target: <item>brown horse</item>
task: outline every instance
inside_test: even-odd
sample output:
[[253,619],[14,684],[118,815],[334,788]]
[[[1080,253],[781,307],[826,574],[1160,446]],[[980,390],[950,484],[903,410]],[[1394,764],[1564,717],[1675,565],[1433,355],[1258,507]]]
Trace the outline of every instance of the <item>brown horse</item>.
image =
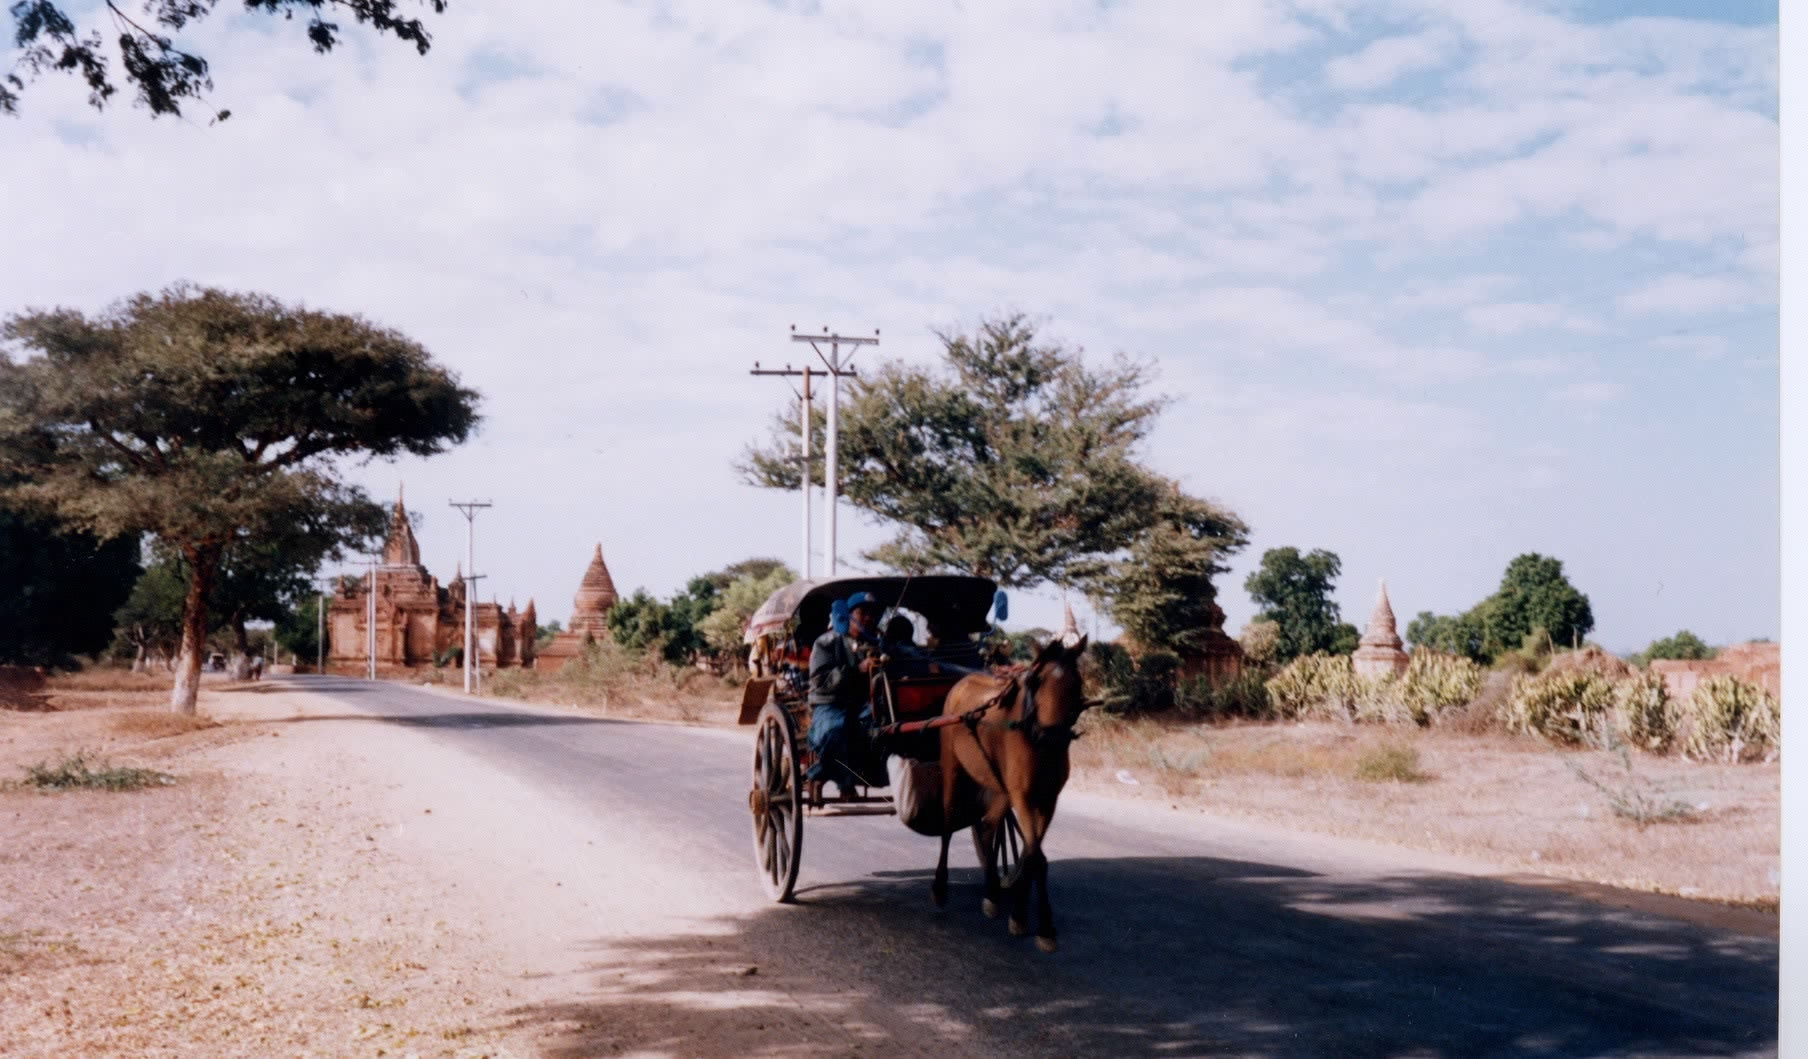
[[1006,811],[1013,811],[1024,838],[1020,862],[1010,878],[1000,880],[996,853],[984,857],[986,915],[995,916],[1006,892],[1012,898],[1009,927],[1014,936],[1026,933],[1031,886],[1037,889],[1037,946],[1044,952],[1056,951],[1056,933],[1047,888],[1047,860],[1041,847],[1069,772],[1068,753],[1075,723],[1084,707],[1079,664],[1087,643],[1083,636],[1070,648],[1058,636],[1042,648],[1031,665],[1014,679],[974,673],[957,683],[947,696],[944,715],[962,716],[962,723],[941,728],[943,833],[931,894],[938,906],[945,904],[950,827],[962,799],[977,791],[985,809],[975,826],[977,848],[993,852]]

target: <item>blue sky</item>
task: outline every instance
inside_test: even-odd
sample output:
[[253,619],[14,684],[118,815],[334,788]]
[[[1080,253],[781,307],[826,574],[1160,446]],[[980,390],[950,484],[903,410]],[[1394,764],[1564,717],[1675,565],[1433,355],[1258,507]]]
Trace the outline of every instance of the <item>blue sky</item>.
[[[412,333],[486,395],[487,424],[475,442],[436,460],[352,469],[380,495],[405,478],[429,565],[446,578],[464,546],[449,497],[488,496],[478,560],[496,591],[562,618],[593,543],[602,542],[619,585],[669,593],[691,575],[757,553],[796,557],[796,499],[738,485],[729,466],[787,394],[776,381],[747,378],[750,362],[796,360],[787,326],[884,332],[879,357],[933,358],[933,330],[1019,309],[1093,356],[1122,351],[1151,361],[1172,404],[1146,453],[1151,462],[1244,515],[1254,536],[1219,589],[1233,632],[1252,611],[1241,582],[1267,547],[1331,548],[1344,560],[1339,602],[1360,623],[1385,577],[1397,613],[1461,610],[1491,592],[1508,560],[1526,550],[1558,556],[1594,604],[1600,642],[1625,651],[1686,626],[1716,643],[1778,634],[1777,45],[1774,3],[1276,2],[1056,4],[668,3],[453,5],[429,55],[360,37],[325,59],[309,52],[296,27],[240,14],[212,19],[192,40],[214,62],[223,126],[152,120],[124,103],[97,115],[73,83],[41,81],[0,130],[8,193],[0,198],[5,311],[58,304],[96,310],[117,296],[187,278],[360,313]],[[1014,608],[1023,621],[1051,622],[1059,593],[1044,590]],[[844,515],[844,560],[883,533]]]

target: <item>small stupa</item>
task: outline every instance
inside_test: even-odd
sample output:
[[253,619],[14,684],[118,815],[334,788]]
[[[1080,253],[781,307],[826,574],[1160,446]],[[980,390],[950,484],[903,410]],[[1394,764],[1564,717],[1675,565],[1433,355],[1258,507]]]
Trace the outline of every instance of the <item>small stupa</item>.
[[1409,657],[1403,649],[1403,642],[1396,631],[1396,620],[1390,605],[1383,580],[1365,631],[1352,658],[1353,671],[1360,676],[1375,678],[1392,676],[1404,673],[1409,664]]

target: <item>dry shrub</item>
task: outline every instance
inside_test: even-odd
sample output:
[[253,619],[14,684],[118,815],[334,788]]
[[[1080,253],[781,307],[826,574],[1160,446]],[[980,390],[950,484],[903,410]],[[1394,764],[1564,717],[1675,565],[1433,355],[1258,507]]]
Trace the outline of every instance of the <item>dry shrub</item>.
[[672,708],[681,721],[694,722],[703,719],[706,708],[730,702],[728,685],[719,677],[690,666],[677,666],[666,662],[654,651],[629,650],[610,641],[589,643],[558,671],[513,668],[501,670],[486,680],[485,689],[499,696],[534,701],[550,701],[605,709],[651,705]]
[[1319,653],[1297,658],[1270,677],[1267,683],[1268,696],[1277,713],[1286,718],[1353,720],[1358,688],[1349,657]]
[[136,672],[126,668],[97,666],[77,671],[57,674],[49,679],[52,692],[142,692],[169,691],[175,682],[173,673],[162,671]]
[[1681,709],[1681,742],[1684,755],[1698,760],[1731,762],[1768,757],[1778,746],[1780,735],[1780,702],[1761,687],[1731,676],[1717,676],[1699,684]]
[[76,751],[54,764],[42,762],[27,768],[24,785],[46,790],[90,789],[112,791],[126,791],[175,784],[175,777],[151,769],[112,766],[100,761],[91,761],[83,751]]
[[1624,661],[1596,646],[1591,644],[1576,650],[1561,651],[1552,656],[1546,672],[1552,672],[1582,669],[1594,672],[1615,682],[1624,679],[1632,675],[1632,669]]
[[205,717],[175,713],[167,710],[133,710],[120,713],[110,719],[109,724],[113,731],[120,734],[137,736],[147,739],[156,739],[179,735],[208,728],[217,727],[217,723]]
[[1669,696],[1662,675],[1648,671],[1631,672],[1615,686],[1614,723],[1620,736],[1637,749],[1661,754],[1668,750],[1676,735],[1680,712]]
[[1416,748],[1404,743],[1387,743],[1375,747],[1358,757],[1354,771],[1355,779],[1370,782],[1422,782],[1431,778],[1420,769],[1420,759]]
[[1483,671],[1470,660],[1430,652],[1416,652],[1403,675],[1372,679],[1356,675],[1349,657],[1318,654],[1297,659],[1268,681],[1268,695],[1276,711],[1284,717],[1338,719],[1394,725],[1427,725],[1440,713],[1468,702],[1481,690]]
[[1609,679],[1591,670],[1578,668],[1551,672],[1522,680],[1504,704],[1503,718],[1509,730],[1568,745],[1591,744],[1598,741],[1610,723],[1610,715],[1615,703],[1615,687]]

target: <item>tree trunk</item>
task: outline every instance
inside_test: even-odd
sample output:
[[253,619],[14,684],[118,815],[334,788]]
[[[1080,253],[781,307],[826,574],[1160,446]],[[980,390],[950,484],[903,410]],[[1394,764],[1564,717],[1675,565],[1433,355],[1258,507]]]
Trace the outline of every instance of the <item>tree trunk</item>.
[[208,543],[183,550],[191,566],[191,576],[183,607],[182,631],[170,706],[172,712],[193,715],[197,712],[197,700],[203,659],[206,649],[207,617],[208,604],[223,549],[221,545]]
[[131,672],[138,673],[148,672],[148,648],[144,640],[139,639],[136,644],[135,657]]

